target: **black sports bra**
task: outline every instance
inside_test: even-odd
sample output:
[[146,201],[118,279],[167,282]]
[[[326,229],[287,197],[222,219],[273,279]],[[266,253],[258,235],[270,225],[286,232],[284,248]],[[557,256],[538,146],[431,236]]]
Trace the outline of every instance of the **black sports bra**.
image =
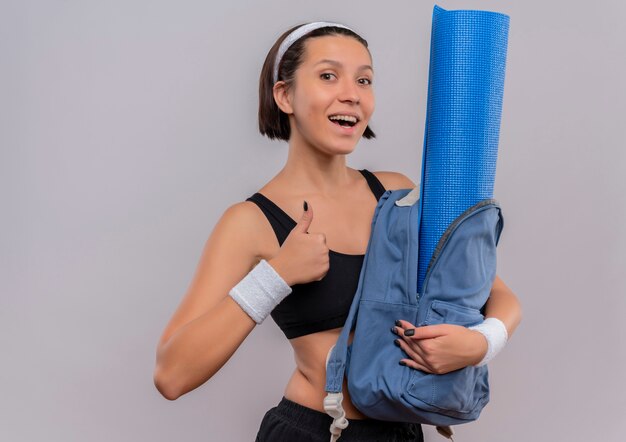
[[[329,249],[329,269],[327,273],[321,280],[303,284],[296,284],[292,286],[292,293],[285,298],[271,313],[272,318],[281,329],[288,339],[344,326],[357,287],[364,256],[340,253]],[[273,202],[260,193],[256,193],[245,200],[255,202],[267,217],[274,231],[281,246],[291,230],[298,224]],[[359,170],[366,179],[377,200],[384,194],[385,189],[378,179],[368,169]]]

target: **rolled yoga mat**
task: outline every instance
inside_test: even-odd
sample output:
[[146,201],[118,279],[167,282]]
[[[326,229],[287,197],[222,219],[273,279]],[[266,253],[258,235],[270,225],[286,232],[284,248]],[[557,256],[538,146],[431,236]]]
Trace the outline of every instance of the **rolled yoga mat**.
[[432,25],[427,107],[420,194],[421,214],[419,229],[418,287],[420,293],[432,255],[443,233],[458,216],[481,200],[493,197],[493,193],[503,95],[509,23],[509,16],[491,11],[465,10],[447,11],[434,5]]

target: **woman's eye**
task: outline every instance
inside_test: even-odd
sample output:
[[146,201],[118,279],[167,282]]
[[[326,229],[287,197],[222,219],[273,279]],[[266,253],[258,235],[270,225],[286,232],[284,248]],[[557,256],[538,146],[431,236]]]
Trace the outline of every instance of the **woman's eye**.
[[[372,80],[368,78],[362,78],[358,80],[359,83],[363,85],[370,85],[372,84]],[[323,73],[319,75],[321,76],[320,77],[325,80],[329,80],[333,77],[337,77],[332,73]]]

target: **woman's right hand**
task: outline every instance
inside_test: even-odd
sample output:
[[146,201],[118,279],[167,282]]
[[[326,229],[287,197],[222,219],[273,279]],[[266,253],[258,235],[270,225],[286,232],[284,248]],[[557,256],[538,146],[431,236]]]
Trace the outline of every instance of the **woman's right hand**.
[[291,231],[283,243],[278,253],[272,258],[268,262],[289,286],[321,280],[329,270],[329,250],[326,244],[326,237],[324,233],[308,233],[307,231],[313,219],[313,212],[311,204],[307,204],[309,209],[305,211],[297,224]]

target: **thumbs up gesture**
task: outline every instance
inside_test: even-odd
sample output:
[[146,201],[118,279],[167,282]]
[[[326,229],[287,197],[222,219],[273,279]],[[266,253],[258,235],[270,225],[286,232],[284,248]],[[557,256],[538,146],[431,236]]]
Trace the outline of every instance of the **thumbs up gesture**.
[[305,201],[303,214],[297,224],[288,235],[277,254],[272,258],[268,262],[290,286],[320,280],[325,276],[329,268],[329,250],[326,244],[326,236],[322,233],[309,233],[308,229],[314,217],[312,206]]

